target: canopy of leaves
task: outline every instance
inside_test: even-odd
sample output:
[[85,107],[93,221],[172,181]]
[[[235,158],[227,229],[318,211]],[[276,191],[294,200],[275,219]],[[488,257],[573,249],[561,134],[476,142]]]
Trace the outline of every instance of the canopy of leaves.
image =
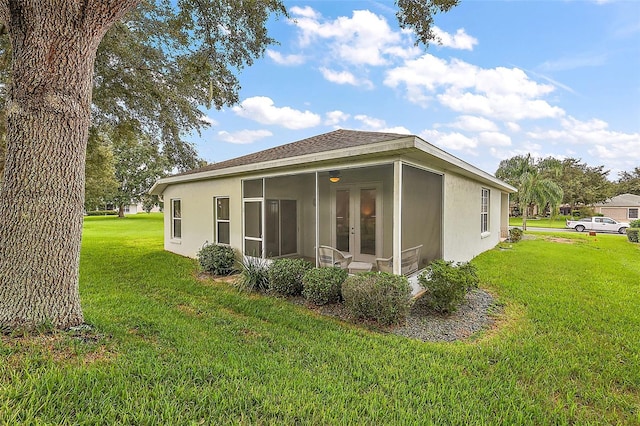
[[632,172],[622,172],[619,174],[619,178],[616,184],[616,193],[619,194],[629,193],[631,194],[640,195],[640,167],[636,167]]
[[560,172],[557,161],[553,159],[545,159],[537,161],[528,154],[525,156],[519,155],[506,160],[501,161],[495,176],[514,186],[518,189],[517,199],[523,212],[523,226],[526,230],[526,223],[527,207],[530,205],[537,205],[541,211],[548,205],[552,211],[556,209],[562,200],[563,192],[559,185],[549,176],[558,176]]
[[572,207],[579,205],[584,205],[586,206],[605,201],[612,196],[613,185],[607,178],[609,171],[604,169],[604,166],[591,167],[577,159],[572,158],[568,158],[560,162],[557,159],[561,171],[559,177],[556,181],[563,190],[563,203],[569,204]]

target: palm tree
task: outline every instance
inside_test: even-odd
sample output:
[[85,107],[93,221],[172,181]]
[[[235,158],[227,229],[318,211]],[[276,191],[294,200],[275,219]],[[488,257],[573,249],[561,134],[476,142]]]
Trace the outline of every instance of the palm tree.
[[516,156],[501,162],[495,176],[514,186],[518,189],[517,199],[523,208],[523,229],[526,230],[526,223],[529,205],[536,205],[540,208],[545,208],[548,204],[553,211],[558,207],[562,200],[563,196],[563,192],[559,185],[547,176],[557,175],[557,162],[546,160],[537,161],[528,154],[525,156]]

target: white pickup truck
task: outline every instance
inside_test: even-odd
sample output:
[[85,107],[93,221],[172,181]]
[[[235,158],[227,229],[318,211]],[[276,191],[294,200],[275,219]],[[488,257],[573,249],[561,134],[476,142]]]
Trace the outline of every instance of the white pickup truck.
[[625,234],[626,229],[630,227],[630,224],[625,222],[617,222],[617,221],[607,217],[586,217],[576,221],[566,220],[566,228],[574,229],[579,232],[582,232],[586,230],[593,231],[617,232],[621,234]]

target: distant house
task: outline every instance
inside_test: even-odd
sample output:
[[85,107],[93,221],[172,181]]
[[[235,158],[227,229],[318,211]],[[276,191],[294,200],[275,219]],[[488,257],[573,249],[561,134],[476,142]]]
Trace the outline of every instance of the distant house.
[[[162,196],[165,204],[164,245],[166,250],[193,258],[206,241],[227,244],[246,255],[268,258],[295,256],[317,261],[319,246],[328,245],[351,255],[354,261],[375,264],[375,258],[400,258],[403,250],[422,245],[420,267],[437,258],[464,262],[495,246],[508,231],[509,196],[515,188],[417,137],[399,134],[338,130],[158,180],[150,193]],[[401,271],[400,262],[394,262],[393,269],[397,274]]]
[[631,194],[623,194],[611,198],[609,201],[602,203],[595,204],[594,207],[595,212],[619,221],[624,221],[626,222],[635,220],[639,218],[640,202],[640,196]]

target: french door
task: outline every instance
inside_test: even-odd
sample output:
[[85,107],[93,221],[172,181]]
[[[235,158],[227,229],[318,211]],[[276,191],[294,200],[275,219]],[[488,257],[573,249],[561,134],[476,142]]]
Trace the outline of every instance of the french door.
[[380,257],[382,252],[382,214],[381,189],[379,184],[371,184],[367,185],[350,185],[338,186],[332,189],[332,240],[334,247],[343,252],[352,254],[354,260],[374,263],[376,257]]

